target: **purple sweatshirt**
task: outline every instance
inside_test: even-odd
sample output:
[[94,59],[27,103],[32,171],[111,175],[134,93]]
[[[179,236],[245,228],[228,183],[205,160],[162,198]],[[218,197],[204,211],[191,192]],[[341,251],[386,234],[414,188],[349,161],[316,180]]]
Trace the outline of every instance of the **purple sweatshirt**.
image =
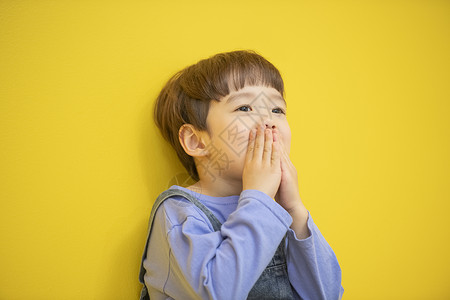
[[313,221],[309,211],[307,225],[310,233],[309,237],[299,240],[290,226],[293,221],[291,217],[282,207],[266,194],[257,190],[245,190],[239,195],[223,197],[213,197],[197,193],[183,187],[175,185],[170,188],[177,188],[187,192],[194,196],[210,210],[222,224],[221,231],[215,231],[205,214],[196,206],[181,196],[173,196],[162,203],[156,214],[144,266],[146,273],[144,279],[151,299],[245,299],[262,272],[270,261],[283,237],[287,232],[286,247],[286,256],[289,280],[299,299],[341,299],[344,290],[341,285],[341,270],[334,252],[328,244]]

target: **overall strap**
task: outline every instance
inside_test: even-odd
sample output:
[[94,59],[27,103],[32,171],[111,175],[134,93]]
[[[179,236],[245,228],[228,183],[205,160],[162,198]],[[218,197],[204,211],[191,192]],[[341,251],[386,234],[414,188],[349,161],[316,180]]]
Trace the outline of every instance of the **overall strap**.
[[213,227],[214,231],[220,231],[221,227],[222,224],[220,222],[212,212],[203,204],[196,198],[190,194],[182,190],[178,189],[176,189],[178,195],[182,196],[188,199],[188,200],[194,204],[207,216]]
[[148,230],[146,243],[142,257],[139,278],[139,280],[144,286],[141,292],[141,299],[149,299],[147,291],[144,280],[145,270],[143,263],[147,255],[147,251],[151,232],[154,219],[157,211],[160,205],[168,198],[175,196],[181,196],[185,198],[195,205],[207,216],[213,227],[214,231],[219,231],[221,227],[221,223],[207,207],[202,204],[199,200],[190,194],[180,189],[176,188],[172,188],[163,192],[158,196],[153,205],[151,212],[148,226]]

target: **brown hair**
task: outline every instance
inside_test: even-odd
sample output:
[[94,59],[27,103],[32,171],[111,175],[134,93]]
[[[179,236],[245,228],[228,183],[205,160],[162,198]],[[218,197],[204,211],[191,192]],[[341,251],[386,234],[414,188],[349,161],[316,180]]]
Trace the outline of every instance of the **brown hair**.
[[163,136],[174,148],[181,162],[193,179],[198,182],[199,177],[193,158],[185,152],[179,141],[179,129],[184,124],[191,124],[198,130],[205,130],[209,133],[206,122],[211,100],[218,101],[230,93],[230,88],[237,91],[247,85],[260,85],[273,87],[284,97],[284,84],[279,71],[267,60],[252,50],[241,50],[216,54],[209,58],[201,60],[194,64],[183,69],[172,76],[162,89],[156,100],[154,108],[154,119]]

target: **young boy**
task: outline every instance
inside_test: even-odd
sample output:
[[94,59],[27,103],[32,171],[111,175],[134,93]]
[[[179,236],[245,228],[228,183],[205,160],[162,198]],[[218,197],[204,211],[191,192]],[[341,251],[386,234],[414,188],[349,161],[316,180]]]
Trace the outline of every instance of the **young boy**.
[[173,185],[158,196],[151,212],[148,237],[141,263],[140,281],[144,284],[140,299],[200,299],[234,300],[239,299],[340,299],[343,292],[340,267],[333,251],[320,232],[300,199],[297,172],[289,158],[291,134],[286,115],[283,81],[279,72],[271,63],[253,51],[234,51],[219,54],[203,60],[176,73],[163,88],[156,101],[154,115],[155,121],[165,139],[172,145],[185,168],[196,183],[187,187]]

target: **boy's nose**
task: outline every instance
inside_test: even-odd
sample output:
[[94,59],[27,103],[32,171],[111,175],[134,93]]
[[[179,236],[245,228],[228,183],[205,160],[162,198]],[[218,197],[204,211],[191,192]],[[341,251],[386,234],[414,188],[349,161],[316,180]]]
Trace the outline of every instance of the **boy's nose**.
[[273,123],[269,121],[266,121],[264,122],[265,128],[274,129],[276,128],[275,124],[273,124]]

